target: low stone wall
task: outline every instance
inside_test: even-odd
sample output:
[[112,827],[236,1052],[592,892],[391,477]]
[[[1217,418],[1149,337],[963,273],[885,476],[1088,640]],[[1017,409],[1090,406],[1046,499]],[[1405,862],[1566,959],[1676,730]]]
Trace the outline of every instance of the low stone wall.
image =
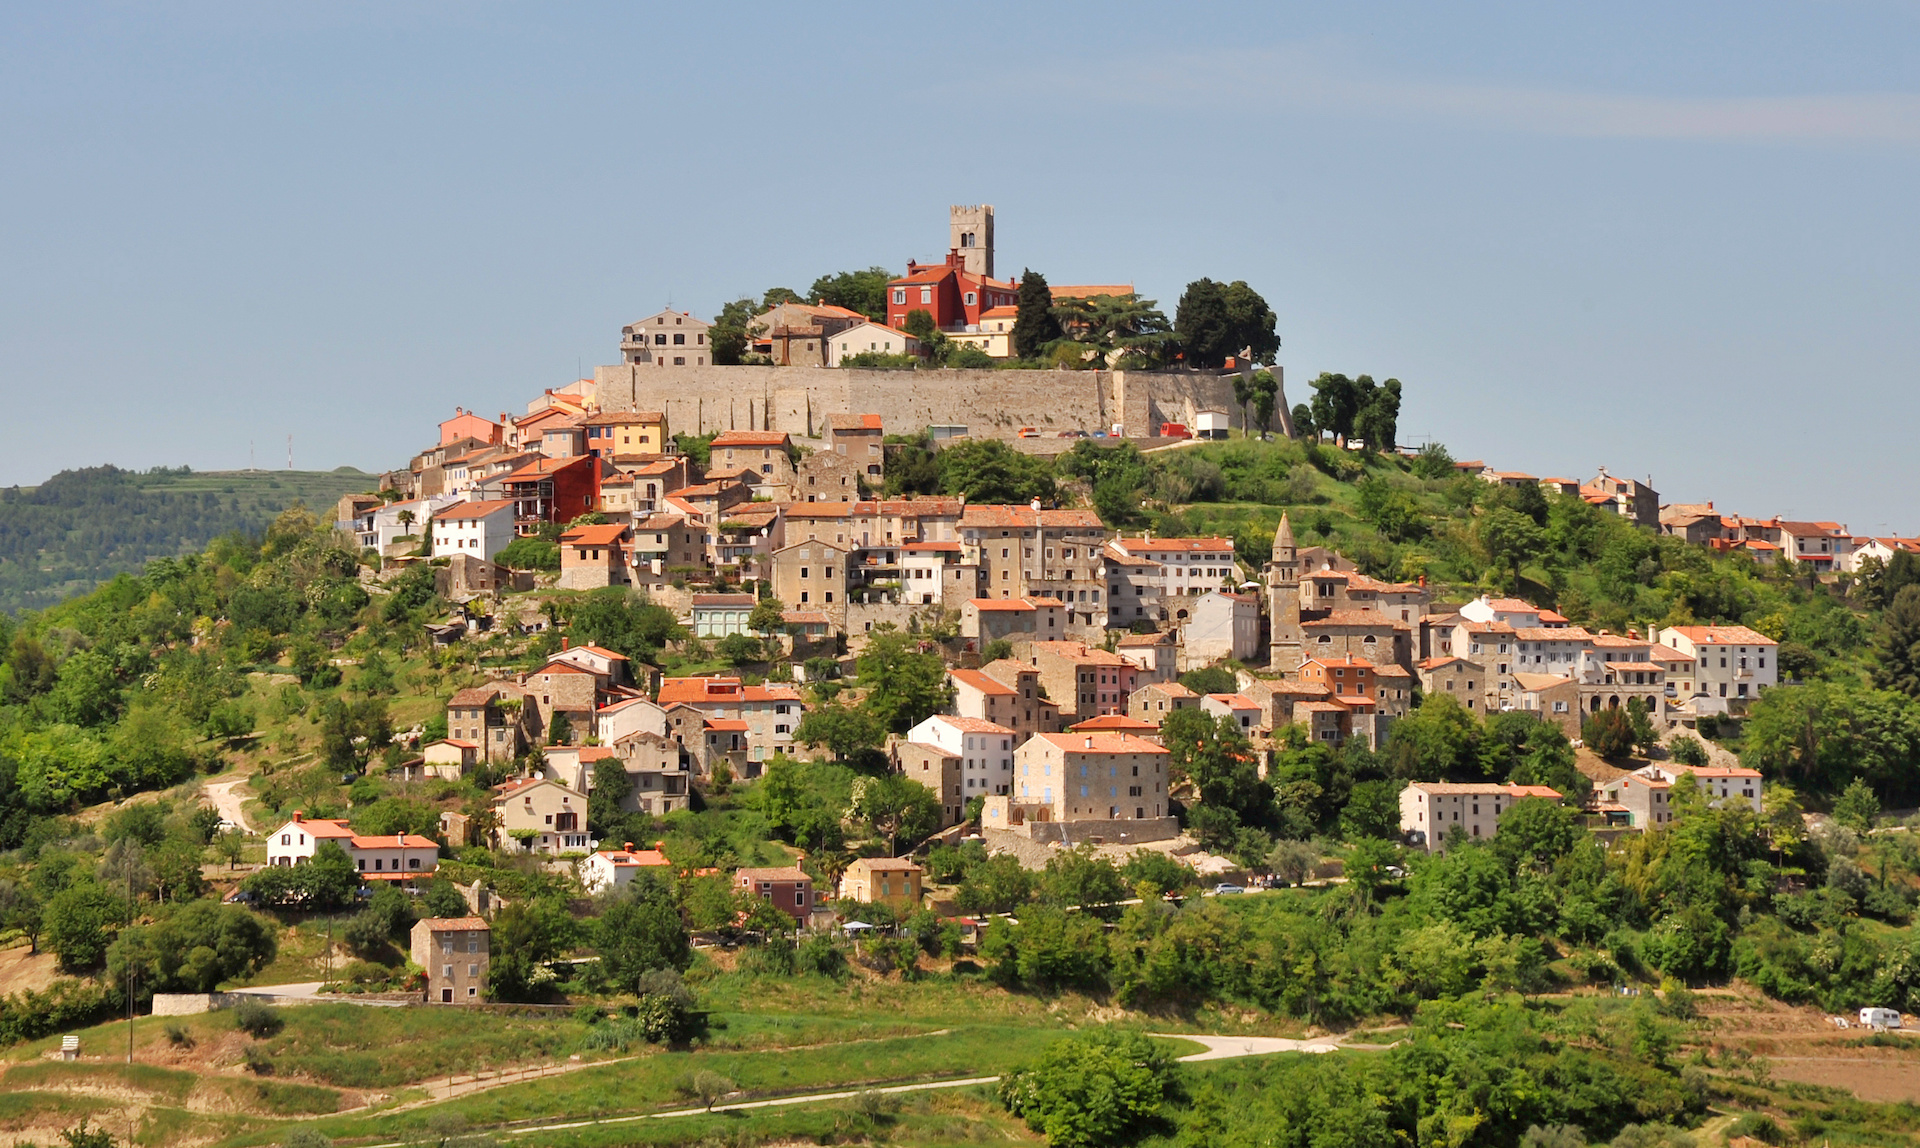
[[231,1008],[243,1001],[249,1000],[273,1006],[299,1006],[332,1003],[390,1006],[422,1003],[422,994],[416,992],[345,993],[310,996],[283,996],[271,993],[238,991],[190,994],[164,993],[154,994],[151,1016],[175,1016],[194,1015]]
[[194,994],[156,993],[152,1003],[152,1015],[161,1016],[194,1015],[233,1007],[244,1000],[251,1000],[270,1005],[301,1005],[315,1003],[312,997],[286,997],[268,993],[238,992],[215,992]]
[[1175,838],[1180,832],[1177,819],[1173,817],[1157,818],[1113,820],[1086,820],[1062,822],[1029,821],[1004,832],[1023,834],[1033,842],[1043,844],[1056,842],[1070,846],[1086,843],[1105,844],[1140,843]]

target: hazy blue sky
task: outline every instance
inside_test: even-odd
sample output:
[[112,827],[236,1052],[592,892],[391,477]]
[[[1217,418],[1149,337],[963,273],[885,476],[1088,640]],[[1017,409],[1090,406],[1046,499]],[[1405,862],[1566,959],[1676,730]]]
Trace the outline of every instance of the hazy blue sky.
[[948,203],[994,202],[1000,269],[1036,268],[1059,281],[1132,281],[1171,311],[1184,283],[1203,275],[1252,282],[1278,311],[1291,399],[1321,370],[1400,377],[1408,388],[1402,438],[1433,435],[1461,456],[1541,474],[1649,473],[1664,496],[1753,513],[1844,519],[1859,533],[1920,532],[1911,502],[1920,346],[1920,10],[1912,3],[1765,4],[996,5],[25,4],[0,4],[0,393],[6,413],[0,484],[94,463],[244,467],[252,439],[263,463],[282,465],[289,432],[301,467],[401,465],[457,403],[493,413],[615,357],[619,325],[671,302],[707,316],[733,295],[942,251]]

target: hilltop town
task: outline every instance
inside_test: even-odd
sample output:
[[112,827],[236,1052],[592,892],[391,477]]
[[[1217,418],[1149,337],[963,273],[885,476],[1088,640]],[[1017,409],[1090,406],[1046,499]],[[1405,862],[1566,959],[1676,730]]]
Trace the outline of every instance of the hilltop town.
[[[866,1091],[841,1115],[761,1124],[767,1135],[878,1140],[916,1128],[971,1126],[983,1138],[1072,1105],[1026,1073],[1064,1025],[1104,1032],[1063,1055],[1162,1060],[1141,1032],[1184,1032],[1210,1054],[1355,1050],[1339,1086],[1291,1094],[1248,1078],[1228,1114],[1214,1100],[1180,1109],[1249,1143],[1257,1126],[1292,1120],[1329,1127],[1457,1102],[1420,1057],[1476,1057],[1511,1092],[1485,1143],[1517,1143],[1530,1128],[1646,1137],[1709,1120],[1760,1134],[1796,1104],[1807,1119],[1908,1128],[1911,1113],[1806,1090],[1853,1068],[1826,1013],[1881,1026],[1919,1005],[1920,846],[1888,810],[1920,803],[1920,540],[1665,502],[1649,478],[1568,457],[1586,478],[1539,477],[1400,443],[1405,384],[1331,372],[1288,400],[1275,316],[1247,283],[1196,280],[1172,318],[1129,285],[995,278],[992,207],[954,207],[944,256],[730,303],[712,320],[664,309],[607,334],[612,364],[489,418],[462,403],[419,451],[326,512],[297,507],[0,628],[0,928],[16,931],[0,1028],[24,1056],[82,1062],[122,1037],[157,1075],[129,1103],[159,1126],[186,1119],[182,1096],[227,1088],[219,1133],[177,1142],[323,1143],[755,1099],[803,1088],[1005,1086],[907,1115]],[[1752,1068],[1748,1024],[1805,1053],[1787,1084]],[[67,1101],[21,1102],[44,1140]]]

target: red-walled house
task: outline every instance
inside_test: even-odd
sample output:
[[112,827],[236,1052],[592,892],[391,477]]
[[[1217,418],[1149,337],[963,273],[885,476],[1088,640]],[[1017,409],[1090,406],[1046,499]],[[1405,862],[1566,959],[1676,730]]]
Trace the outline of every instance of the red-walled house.
[[950,251],[944,264],[923,266],[909,260],[906,276],[888,282],[887,326],[904,330],[907,315],[914,310],[928,310],[937,327],[942,330],[961,330],[970,325],[977,325],[983,312],[997,306],[1011,306],[1017,302],[1018,284],[995,280],[967,271],[962,256],[956,251]]
[[598,507],[602,461],[590,454],[567,458],[541,458],[499,480],[506,497],[516,501],[515,520],[517,534],[528,535],[535,533],[542,522],[566,523]]

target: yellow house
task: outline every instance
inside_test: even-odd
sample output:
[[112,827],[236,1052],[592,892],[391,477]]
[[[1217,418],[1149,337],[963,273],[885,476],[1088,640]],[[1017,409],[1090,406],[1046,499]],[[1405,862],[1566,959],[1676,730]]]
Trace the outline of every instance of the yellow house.
[[663,412],[629,411],[596,414],[584,420],[587,452],[609,461],[636,456],[657,456],[669,453],[672,448],[666,416]]
[[839,892],[841,899],[865,903],[883,903],[900,909],[915,909],[921,906],[923,869],[905,858],[861,858],[852,862],[841,878]]

